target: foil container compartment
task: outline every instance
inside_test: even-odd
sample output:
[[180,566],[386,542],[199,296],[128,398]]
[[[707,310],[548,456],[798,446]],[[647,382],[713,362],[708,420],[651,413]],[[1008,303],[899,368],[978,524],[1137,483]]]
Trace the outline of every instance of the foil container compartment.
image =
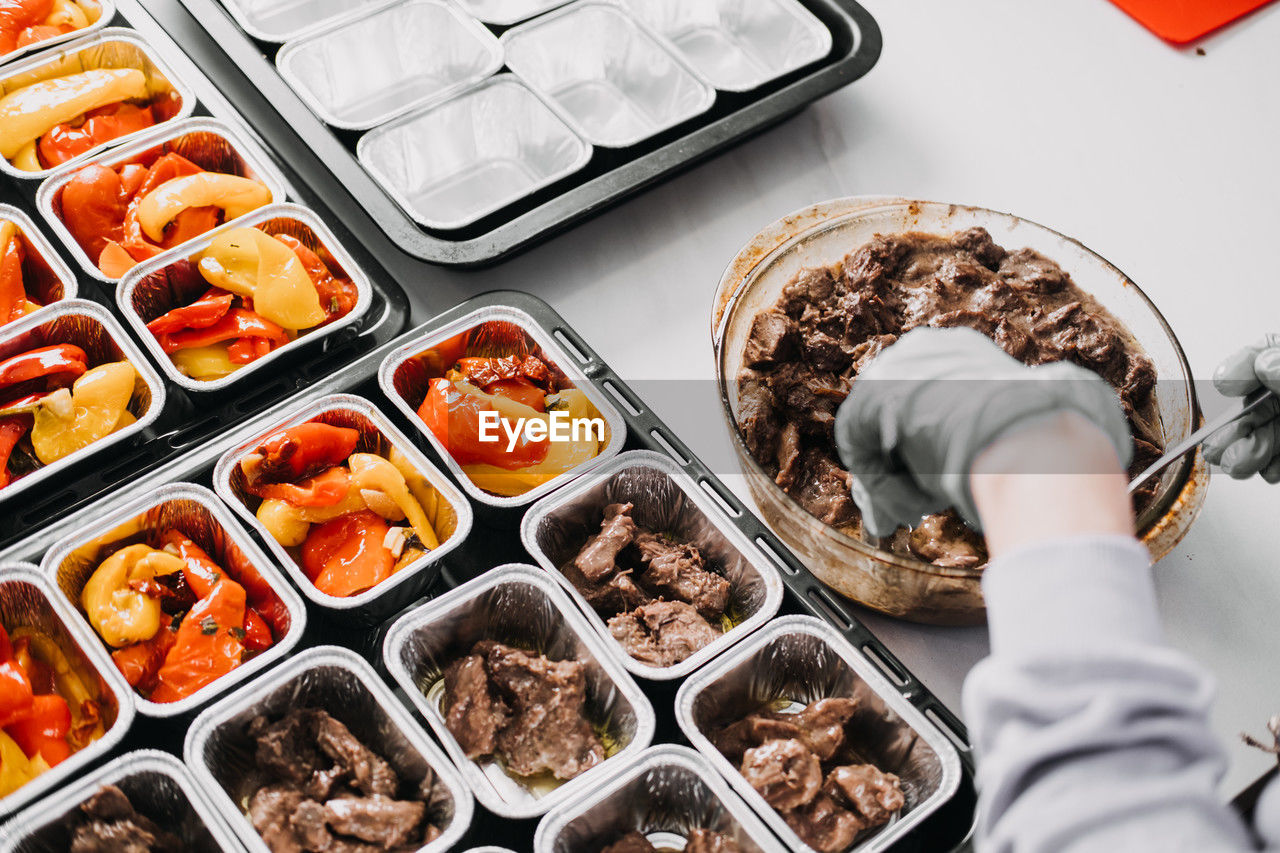
[[[61,192],[75,174],[89,162],[116,167],[161,147],[182,155],[207,171],[232,174],[257,180],[269,188],[273,203],[285,202],[287,192],[286,180],[262,148],[234,127],[216,119],[197,117],[163,124],[130,137],[130,142],[97,154],[88,160],[65,164],[52,172],[40,186],[36,195],[36,205],[54,233],[85,272],[97,280],[114,285],[118,280],[105,275],[79,244],[66,226],[61,215]],[[175,254],[186,250],[193,240],[166,250]],[[225,224],[239,224],[239,220],[232,220]]]
[[246,815],[249,799],[265,782],[254,758],[255,744],[245,730],[256,715],[282,716],[292,708],[320,708],[345,724],[356,738],[388,762],[401,779],[416,783],[434,776],[437,799],[428,806],[441,835],[419,849],[419,853],[441,853],[457,843],[470,826],[474,809],[473,797],[449,761],[366,661],[347,649],[321,645],[305,651],[202,712],[187,731],[183,756],[198,782],[242,842],[252,853],[270,853],[268,848]]
[[98,7],[97,17],[86,26],[71,32],[56,35],[25,46],[19,47],[5,54],[0,54],[0,65],[37,51],[42,51],[70,41],[90,35],[101,30],[116,16],[116,0],[88,0],[87,4]]
[[221,0],[222,4],[243,31],[252,37],[261,41],[278,44],[302,37],[314,31],[342,21],[352,20],[368,14],[396,0]]
[[832,36],[825,26],[797,0],[620,0],[632,13],[670,41],[684,58],[717,89],[738,92],[748,91],[825,57],[832,49]]
[[645,750],[637,759],[590,792],[563,804],[546,815],[538,825],[533,842],[534,853],[574,853],[585,850],[599,850],[629,832],[640,831],[657,849],[683,849],[689,832],[698,828],[714,831],[736,841],[744,853],[765,853],[777,847],[775,839],[759,818],[735,795],[701,755],[686,747],[664,743]]
[[[302,405],[281,416],[258,420],[262,430],[220,458],[212,475],[216,491],[259,537],[309,601],[329,612],[372,625],[398,612],[422,595],[438,575],[441,562],[469,536],[473,521],[471,505],[462,494],[373,403],[357,396],[336,393]],[[435,490],[440,500],[432,520],[441,543],[371,589],[349,597],[334,597],[318,590],[298,565],[297,560],[269,534],[255,514],[260,499],[248,492],[239,461],[267,437],[281,429],[312,421],[355,429],[361,434],[356,452],[370,452],[385,457],[393,447],[401,452],[420,476],[422,483]]]
[[188,769],[171,754],[149,749],[126,753],[17,815],[7,827],[8,838],[0,842],[0,853],[65,853],[70,849],[74,829],[83,817],[79,807],[105,785],[113,785],[119,788],[138,812],[156,822],[161,828],[177,835],[184,851],[192,853],[219,853],[223,851],[243,851],[243,847],[226,827]]
[[715,92],[692,68],[660,38],[622,8],[600,0],[581,0],[571,5],[505,32],[501,39],[508,67],[546,97],[571,127],[590,142],[601,147],[622,148],[631,146],[708,110],[715,100]]
[[136,370],[135,390],[127,408],[136,421],[51,464],[43,466],[0,489],[0,506],[50,479],[65,469],[126,440],[135,439],[157,419],[165,407],[166,389],[162,379],[117,321],[106,309],[94,303],[78,299],[65,299],[0,328],[0,361],[35,348],[64,343],[77,345],[84,350],[90,367],[123,360],[128,361]]
[[479,20],[496,27],[506,27],[535,16],[549,10],[565,4],[568,0],[455,0],[468,13]]
[[[655,729],[655,715],[649,701],[565,595],[542,569],[511,563],[500,566],[409,612],[391,626],[383,643],[383,660],[386,668],[436,734],[480,803],[496,814],[511,818],[534,818],[598,784],[614,768],[628,761],[650,743]],[[588,720],[603,728],[602,736],[620,747],[602,762],[571,780],[535,791],[506,773],[497,759],[481,762],[469,760],[447,727],[440,706],[443,695],[443,670],[484,638],[534,649],[554,660],[576,660],[585,666]]]
[[[555,578],[580,608],[605,643],[613,646],[625,668],[639,677],[657,681],[682,678],[772,619],[781,605],[783,590],[781,577],[752,543],[717,510],[692,479],[667,456],[644,450],[623,453],[556,493],[541,500],[526,513],[521,526],[521,537],[528,552]],[[654,666],[633,658],[611,635],[606,623],[560,569],[574,558],[590,537],[599,531],[603,508],[610,503],[634,503],[631,515],[639,527],[673,536],[677,540],[695,545],[711,566],[731,581],[729,612],[734,624],[731,630],[680,663],[666,667]]]
[[318,116],[334,128],[364,131],[424,104],[442,100],[494,74],[503,65],[503,54],[497,40],[486,28],[448,4],[434,0],[405,0],[353,21],[343,22],[289,43],[276,55],[276,66],[283,77]]
[[[24,244],[26,259],[24,263],[24,284],[29,296],[36,296],[42,307],[66,299],[74,299],[78,294],[78,282],[75,275],[58,254],[43,233],[26,213],[13,205],[0,203],[0,222],[7,220],[14,223]],[[26,281],[27,273],[34,273],[36,280],[33,284]]]
[[426,228],[449,230],[464,227],[583,168],[590,159],[593,151],[559,116],[550,103],[514,75],[502,73],[446,101],[420,108],[363,136],[357,144],[357,158],[390,197],[415,221]]
[[[372,286],[368,276],[314,210],[295,204],[284,203],[267,205],[199,236],[134,267],[119,282],[115,302],[128,323],[142,340],[169,380],[188,391],[213,393],[237,385],[284,355],[318,343],[358,323],[368,311],[372,302]],[[355,285],[358,294],[355,306],[342,318],[322,326],[302,331],[297,339],[243,366],[226,376],[210,380],[199,380],[183,374],[145,324],[172,309],[197,300],[211,286],[200,274],[191,259],[208,248],[216,236],[227,228],[254,227],[270,235],[282,234],[292,236],[316,253],[332,272],[347,278]]]
[[136,711],[132,692],[97,639],[34,566],[16,563],[0,563],[0,624],[9,632],[23,626],[51,638],[99,699],[104,727],[103,736],[0,800],[0,815],[9,814],[54,789],[83,774],[86,768],[109,753],[120,743],[133,721]]
[[[575,478],[601,465],[620,451],[626,436],[626,423],[615,407],[530,315],[518,309],[505,306],[493,306],[478,309],[447,325],[398,348],[389,354],[381,364],[378,375],[379,386],[401,413],[410,420],[430,444],[469,496],[483,505],[503,509],[525,506]],[[607,424],[606,444],[596,457],[520,495],[505,497],[486,492],[475,484],[418,416],[416,411],[424,399],[430,372],[420,355],[451,338],[488,321],[500,321],[514,324],[522,329],[533,347],[540,349],[545,362],[567,380],[567,386],[581,390]]]
[[107,647],[92,628],[79,603],[84,586],[103,559],[127,545],[142,543],[159,546],[159,534],[168,529],[178,529],[203,549],[229,576],[246,587],[250,605],[265,600],[274,606],[263,614],[275,640],[271,647],[179,701],[159,704],[134,693],[134,702],[141,714],[148,717],[190,719],[196,710],[220,694],[249,679],[282,658],[287,657],[300,640],[307,619],[303,602],[212,492],[198,485],[178,483],[165,485],[110,510],[104,508],[119,499],[107,498],[99,521],[54,544],[41,562],[41,572],[54,583],[75,611],[78,619],[104,651]]
[[781,617],[691,677],[678,690],[675,707],[677,721],[684,734],[793,851],[811,850],[708,739],[707,731],[739,719],[777,700],[807,704],[823,698],[850,697],[859,700],[859,706],[845,730],[858,732],[857,753],[882,770],[898,774],[907,803],[897,817],[881,828],[859,835],[850,851],[865,853],[887,850],[956,793],[961,775],[959,756],[950,741],[831,626],[811,616]]
[[37,81],[77,72],[104,68],[141,70],[147,78],[148,92],[153,96],[168,93],[175,93],[180,103],[174,116],[154,127],[128,134],[98,145],[54,168],[31,171],[16,168],[7,158],[0,157],[0,172],[21,180],[39,180],[76,165],[81,165],[106,150],[153,132],[156,127],[166,127],[191,115],[196,105],[195,94],[136,31],[124,28],[108,28],[64,44],[56,51],[42,52],[14,65],[0,69],[0,97]]

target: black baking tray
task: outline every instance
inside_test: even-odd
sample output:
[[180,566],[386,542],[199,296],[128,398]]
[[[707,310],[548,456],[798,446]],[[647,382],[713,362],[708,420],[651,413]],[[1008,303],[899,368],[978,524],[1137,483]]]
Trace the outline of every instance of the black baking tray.
[[[669,456],[712,496],[726,518],[774,559],[786,586],[782,612],[814,615],[833,625],[872,661],[899,690],[956,743],[963,765],[962,787],[949,802],[891,849],[905,853],[964,849],[972,831],[976,804],[972,755],[963,725],[859,620],[850,608],[831,595],[778,540],[669,429],[554,310],[534,296],[512,292],[494,292],[470,299],[315,383],[301,393],[261,414],[268,419],[309,399],[343,391],[370,399],[444,471],[438,455],[420,433],[386,398],[377,382],[378,367],[390,352],[482,307],[511,306],[528,314],[578,362],[577,367],[616,402],[627,425],[626,449],[649,449]],[[482,518],[477,507],[477,531],[446,559],[433,582],[435,595],[502,563],[532,561],[520,542],[520,512]],[[266,426],[256,421],[223,433],[148,473],[102,503],[117,503],[168,482],[183,481],[210,485],[213,466],[220,456]],[[371,631],[332,621],[308,605],[309,622],[300,647],[327,643],[354,649],[378,665],[383,630],[395,617]],[[471,845],[503,844],[518,850],[529,849],[536,820],[516,821],[496,816],[479,807],[463,849]],[[38,561],[55,541],[73,532],[96,513],[97,505],[86,507],[33,532],[29,537],[0,553],[0,560]],[[685,742],[674,718],[674,698],[679,683],[639,682],[657,712],[656,742]],[[183,724],[150,720],[144,732],[135,726],[116,752],[152,746],[181,754]],[[476,535],[486,527],[505,531],[507,535]]]
[[827,57],[747,93],[717,92],[715,105],[706,113],[628,149],[597,149],[585,169],[458,231],[430,231],[417,224],[385,193],[356,160],[354,152],[359,133],[332,129],[315,116],[277,71],[273,61],[279,45],[254,40],[241,29],[218,0],[180,0],[187,13],[185,22],[172,3],[149,3],[153,16],[172,33],[198,23],[283,122],[268,129],[273,143],[287,151],[298,145],[310,148],[337,180],[395,244],[412,256],[441,265],[462,267],[485,266],[538,244],[637,193],[789,117],[812,102],[862,77],[876,64],[882,49],[881,33],[873,17],[854,0],[799,0],[830,29],[834,44]]

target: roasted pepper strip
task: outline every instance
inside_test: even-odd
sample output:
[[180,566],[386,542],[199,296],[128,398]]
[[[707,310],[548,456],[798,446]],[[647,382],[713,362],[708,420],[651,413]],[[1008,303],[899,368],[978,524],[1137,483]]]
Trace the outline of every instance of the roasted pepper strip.
[[137,590],[130,584],[184,570],[184,562],[176,556],[143,544],[135,544],[123,548],[106,558],[92,574],[81,592],[80,601],[85,613],[98,635],[110,646],[116,648],[151,639],[160,628],[162,616],[160,601]]
[[232,308],[220,319],[208,327],[192,329],[156,336],[162,348],[168,355],[183,349],[208,346],[215,343],[243,338],[261,338],[269,341],[275,346],[286,344],[290,340],[284,329],[253,312],[242,308]]
[[22,242],[16,227],[11,221],[0,221],[0,325],[15,320],[25,315],[28,301],[23,278],[23,249]]
[[212,592],[214,586],[225,577],[224,571],[198,544],[176,529],[168,529],[162,537],[162,542],[167,552],[175,554],[183,561],[183,575],[187,585],[197,598],[203,598]]
[[274,238],[287,246],[297,255],[315,286],[321,306],[328,315],[329,322],[344,316],[354,308],[358,300],[358,291],[354,283],[348,279],[334,274],[317,254],[292,235],[278,234]]
[[244,627],[245,635],[244,642],[246,650],[252,652],[260,652],[270,648],[274,641],[270,628],[263,617],[253,608],[247,608],[245,614],[245,623]]
[[225,577],[214,584],[209,594],[198,601],[185,616],[178,630],[175,641],[157,675],[158,685],[148,698],[153,702],[166,703],[178,701],[192,694],[241,664],[244,653],[244,630],[246,595],[244,587]]
[[71,714],[67,701],[61,696],[51,694],[34,696],[28,716],[6,725],[5,730],[29,758],[42,757],[51,768],[71,755],[71,748],[67,740],[71,727]]
[[87,372],[87,357],[83,349],[72,344],[58,344],[30,350],[0,362],[0,389],[44,377],[50,380],[51,385],[64,385]]
[[13,478],[8,469],[8,461],[14,449],[28,429],[28,419],[18,416],[13,416],[0,419],[0,489],[12,483]]
[[367,510],[345,515],[314,528],[302,547],[302,568],[320,592],[337,597],[346,597],[373,587],[391,575],[396,559],[383,544],[389,527],[379,515]]
[[122,181],[122,176],[115,169],[99,164],[89,164],[78,170],[63,189],[60,198],[61,216],[69,232],[92,261],[97,262],[108,245],[118,245],[123,238],[123,226],[130,194]]
[[142,194],[137,207],[137,218],[143,233],[152,241],[159,242],[163,239],[165,229],[182,211],[193,208],[210,207],[220,208],[229,222],[271,202],[271,191],[259,181],[231,174],[202,171],[196,174],[176,177]]
[[130,645],[112,652],[111,656],[116,666],[130,686],[145,694],[154,690],[159,669],[163,664],[166,656],[176,641],[177,626],[174,618],[170,617],[161,627],[151,639]]
[[485,443],[480,440],[480,413],[495,410],[488,401],[463,391],[448,379],[440,378],[431,381],[427,395],[418,410],[418,415],[450,454],[460,464],[487,464],[510,470],[520,469],[541,462],[548,454],[550,442],[545,439],[530,442],[522,431],[513,450],[508,452],[504,433],[498,429],[499,440]]
[[360,436],[357,430],[313,421],[290,427],[268,436],[256,449],[241,460],[241,469],[250,482],[261,480],[265,482],[296,482],[345,461],[356,448]]
[[103,364],[93,368],[77,379],[70,390],[61,389],[45,398],[35,410],[31,438],[32,445],[38,459],[45,464],[50,464],[93,443],[132,422],[128,407],[136,386],[137,372],[129,362],[123,361]]
[[126,103],[119,103],[87,112],[80,124],[63,122],[41,136],[36,146],[41,164],[46,168],[52,168],[68,161],[101,144],[155,125],[155,119],[149,106],[141,107]]
[[466,380],[486,391],[489,385],[498,381],[519,378],[526,378],[549,389],[551,385],[551,374],[549,368],[537,357],[530,355],[522,357],[512,355],[500,358],[480,357],[465,357],[458,360],[456,368]]
[[23,718],[28,714],[34,699],[33,690],[29,680],[25,673],[15,660],[10,658],[0,662],[0,728],[8,725],[12,722]]
[[188,305],[173,309],[147,323],[147,328],[152,334],[157,336],[179,332],[184,330],[206,328],[213,325],[228,313],[236,296],[218,288],[211,288],[198,299]]
[[25,146],[61,123],[69,121],[91,110],[121,101],[139,99],[147,97],[147,80],[142,70],[129,68],[101,68],[32,83],[0,98],[0,155],[11,159]]
[[279,499],[297,507],[326,507],[336,505],[346,497],[351,485],[351,481],[346,467],[334,466],[319,474],[304,479],[297,483],[281,483],[263,484],[255,488],[255,493],[265,499]]
[[19,41],[26,30],[42,23],[49,15],[53,5],[51,0],[0,0],[0,55],[7,54],[21,45]]

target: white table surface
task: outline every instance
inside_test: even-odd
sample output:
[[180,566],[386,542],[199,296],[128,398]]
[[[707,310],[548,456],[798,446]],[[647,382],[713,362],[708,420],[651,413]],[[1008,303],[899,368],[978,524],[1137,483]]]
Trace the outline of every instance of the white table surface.
[[[523,290],[546,299],[745,500],[714,391],[709,319],[712,293],[727,262],[757,230],[792,210],[832,197],[882,193],[981,205],[1019,214],[1076,237],[1126,271],[1156,302],[1180,338],[1198,377],[1206,378],[1223,354],[1266,331],[1280,331],[1280,280],[1271,264],[1280,229],[1280,98],[1280,5],[1274,5],[1200,43],[1207,55],[1168,47],[1104,0],[1058,3],[1009,0],[863,0],[883,29],[885,53],[869,75],[782,125],[518,258],[482,273],[432,270],[396,253],[372,227],[354,229],[405,282],[420,281],[414,320],[426,319],[425,299],[438,306],[496,287]],[[1242,729],[1262,735],[1265,719],[1280,710],[1280,563],[1276,557],[1280,489],[1215,477],[1200,517],[1180,547],[1157,566],[1157,583],[1170,641],[1217,672],[1220,692],[1212,721],[1231,758],[1223,792],[1235,793],[1275,762],[1238,742]],[[860,609],[856,612],[942,700],[958,711],[963,677],[988,651],[984,629],[928,628],[889,620]]]

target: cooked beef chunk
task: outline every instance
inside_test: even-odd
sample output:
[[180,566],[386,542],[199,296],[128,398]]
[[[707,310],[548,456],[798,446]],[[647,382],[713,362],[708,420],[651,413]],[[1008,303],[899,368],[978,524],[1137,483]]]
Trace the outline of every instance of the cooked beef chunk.
[[734,765],[740,765],[745,751],[773,740],[795,738],[799,737],[799,729],[790,718],[794,715],[778,715],[768,711],[753,714],[711,733],[710,739],[714,746]]
[[867,828],[876,827],[888,822],[892,816],[904,806],[905,798],[896,775],[883,772],[871,764],[861,764],[837,767],[829,772],[823,790],[840,802],[847,804],[860,818]]
[[647,566],[638,579],[639,583],[652,594],[689,603],[708,621],[718,620],[728,606],[730,587],[728,579],[704,568],[705,563],[698,549],[692,545],[674,542],[660,535],[645,531],[637,534],[635,543],[639,550],[641,561]]
[[274,723],[263,716],[254,717],[248,728],[248,734],[256,740],[255,762],[264,773],[285,782],[300,786],[307,784],[314,775],[333,766],[319,749],[315,735],[315,720],[320,711],[311,709],[303,709]]
[[951,236],[950,241],[952,246],[967,253],[988,269],[994,271],[999,268],[1007,254],[1006,250],[995,243],[988,232],[984,228],[974,227]]
[[744,355],[744,363],[751,367],[774,364],[793,355],[797,339],[797,329],[791,318],[779,311],[765,311],[755,316]]
[[584,597],[590,606],[606,619],[617,613],[635,608],[652,600],[651,596],[636,584],[632,569],[620,570],[600,583],[592,583],[586,580],[571,562],[563,568],[564,575]]
[[604,747],[585,716],[586,683],[583,665],[575,661],[553,661],[542,655],[497,643],[483,642],[477,645],[477,653],[483,648],[491,684],[511,709],[511,716],[497,735],[496,750],[513,773],[526,776],[549,772],[558,779],[571,779],[604,760]]
[[647,839],[643,834],[637,831],[631,831],[615,842],[602,849],[599,853],[657,853],[657,850]]
[[446,668],[444,675],[444,691],[443,706],[446,726],[469,758],[477,758],[492,754],[495,750],[497,733],[506,722],[508,711],[505,705],[491,694],[484,658],[474,654],[456,660]]
[[249,818],[272,853],[300,853],[303,848],[290,823],[291,817],[304,800],[303,793],[286,782],[282,784],[263,787],[253,794],[249,806]]
[[1070,278],[1064,270],[1051,260],[1028,248],[1023,248],[1007,254],[1000,264],[999,269],[1001,279],[1009,283],[1013,288],[1038,295],[1049,295],[1059,293],[1072,285]]
[[324,804],[323,811],[326,822],[335,832],[380,845],[385,849],[392,849],[413,842],[425,814],[425,804],[417,801],[397,801],[381,794],[363,798],[342,797],[333,799]]
[[773,454],[780,427],[780,417],[770,389],[759,376],[745,374],[739,378],[737,420],[742,432],[744,441],[749,452],[758,460]]
[[607,623],[611,634],[633,658],[655,666],[671,666],[684,660],[719,637],[721,632],[709,623],[692,606],[681,601],[656,601],[610,618]]
[[824,523],[837,527],[844,525],[857,518],[857,508],[851,496],[848,472],[834,462],[827,451],[812,446],[804,452],[801,462],[803,472],[797,491],[793,496],[806,510]]
[[396,792],[399,781],[397,776],[388,763],[357,740],[345,725],[328,714],[322,714],[316,725],[316,738],[321,750],[347,771],[348,779],[347,784],[368,795],[379,794],[390,796]]
[[711,741],[734,764],[740,763],[742,754],[747,749],[774,739],[796,739],[823,761],[831,759],[844,744],[844,727],[858,707],[857,700],[844,697],[820,699],[797,712],[763,711],[752,714],[713,733]]
[[925,516],[909,534],[909,548],[912,554],[927,562],[943,567],[969,568],[979,566],[987,561],[987,553],[983,536],[968,527],[954,510]]
[[796,739],[780,739],[768,741],[760,746],[749,749],[744,753],[741,770],[743,776],[771,807],[783,812],[795,809],[811,801],[822,786],[822,773],[818,758]]
[[630,516],[631,503],[606,505],[600,532],[590,539],[574,560],[575,567],[589,582],[596,583],[617,569],[615,561],[620,551],[632,542],[637,527]]
[[795,279],[784,287],[783,294],[778,307],[790,317],[795,318],[807,307],[820,304],[832,298],[836,291],[836,281],[832,270],[824,268],[809,268],[798,273]]
[[178,853],[184,848],[178,836],[161,828],[151,819],[136,811],[126,795],[115,785],[105,785],[79,806],[80,817],[72,819],[82,821],[74,828],[70,848],[71,853]]
[[841,807],[834,799],[824,792],[819,792],[808,804],[783,815],[785,822],[804,842],[820,853],[838,853],[847,849],[864,827],[862,821],[853,813]]
[[327,814],[324,806],[313,800],[301,801],[288,820],[289,828],[297,842],[304,850],[326,850],[333,842],[333,838],[326,823]]
[[701,828],[695,828],[688,833],[684,853],[742,853],[742,848],[734,839],[717,832]]

